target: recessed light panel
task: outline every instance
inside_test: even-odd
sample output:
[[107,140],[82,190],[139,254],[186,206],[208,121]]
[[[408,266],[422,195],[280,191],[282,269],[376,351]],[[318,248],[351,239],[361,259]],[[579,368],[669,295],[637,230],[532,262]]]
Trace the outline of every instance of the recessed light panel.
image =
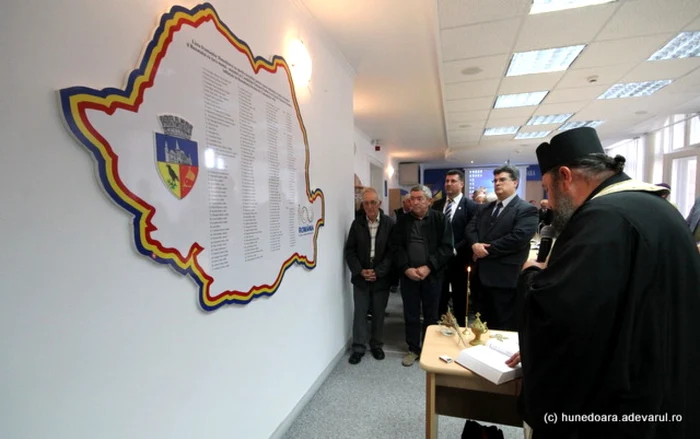
[[696,32],[683,32],[679,34],[669,42],[662,48],[653,54],[648,60],[652,61],[657,60],[679,59],[681,58],[696,57],[700,56],[700,31]]
[[551,115],[533,116],[527,123],[527,125],[536,125],[555,124],[562,123],[569,119],[573,114],[559,114],[555,115]]
[[660,80],[658,81],[652,81],[628,83],[624,83],[614,84],[597,99],[610,99],[636,97],[647,96],[651,95],[672,82],[671,80]]
[[538,92],[502,95],[498,96],[494,108],[509,108],[527,106],[532,106],[540,104],[542,100],[546,97],[549,91],[540,91]]
[[563,125],[558,129],[561,131],[583,127],[590,127],[595,128],[605,122],[597,119],[596,121],[574,121],[568,122]]
[[530,14],[534,14],[550,12],[583,7],[602,4],[613,2],[617,0],[533,0],[533,4],[531,8]]
[[563,71],[567,69],[585,47],[585,45],[572,46],[525,52],[514,53],[506,75],[507,76],[516,76],[541,73]]
[[518,131],[519,127],[517,126],[507,126],[505,127],[497,127],[487,128],[484,132],[484,136],[506,135],[510,135],[514,134]]
[[517,134],[514,138],[515,139],[534,139],[547,137],[551,132],[552,131],[540,131],[538,132],[522,132]]

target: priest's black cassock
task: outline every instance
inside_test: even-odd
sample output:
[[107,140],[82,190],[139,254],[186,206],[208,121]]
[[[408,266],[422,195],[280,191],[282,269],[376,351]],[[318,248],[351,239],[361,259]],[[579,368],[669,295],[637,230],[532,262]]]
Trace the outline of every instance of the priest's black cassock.
[[[522,302],[520,339],[521,357],[524,375],[520,406],[524,419],[533,429],[533,439],[642,438],[665,439],[700,438],[700,304],[700,255],[682,217],[672,205],[655,193],[642,190],[624,190],[603,195],[601,190],[629,179],[623,172],[604,181],[575,212],[556,242],[545,270],[533,268],[523,271],[519,283]],[[561,414],[618,415],[618,422],[565,423]],[[682,422],[621,422],[623,415],[632,413],[640,415],[682,415]],[[546,414],[557,416],[557,423],[545,423]]]

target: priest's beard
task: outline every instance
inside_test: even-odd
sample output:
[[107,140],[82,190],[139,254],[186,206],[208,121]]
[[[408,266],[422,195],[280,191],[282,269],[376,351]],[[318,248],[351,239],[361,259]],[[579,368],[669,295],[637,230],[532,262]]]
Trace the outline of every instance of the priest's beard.
[[558,187],[553,190],[556,200],[556,207],[553,211],[552,227],[554,228],[556,236],[559,236],[566,226],[576,210],[571,197],[564,194]]

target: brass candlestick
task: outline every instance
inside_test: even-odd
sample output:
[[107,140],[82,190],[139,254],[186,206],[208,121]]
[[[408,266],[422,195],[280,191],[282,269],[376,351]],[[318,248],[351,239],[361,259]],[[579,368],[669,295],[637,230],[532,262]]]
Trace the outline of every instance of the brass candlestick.
[[471,329],[475,336],[475,338],[469,344],[473,346],[481,345],[485,344],[480,338],[482,334],[488,332],[487,322],[483,322],[479,319],[481,314],[478,311],[476,314],[476,319],[472,325]]

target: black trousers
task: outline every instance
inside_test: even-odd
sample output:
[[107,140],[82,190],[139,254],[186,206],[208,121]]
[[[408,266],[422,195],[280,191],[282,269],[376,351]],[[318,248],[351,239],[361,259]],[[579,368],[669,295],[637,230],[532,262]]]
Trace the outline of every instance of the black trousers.
[[371,328],[371,334],[369,340],[370,349],[383,347],[383,341],[385,312],[389,296],[389,288],[386,284],[386,282],[382,282],[383,286],[377,288],[376,283],[370,283],[367,288],[362,288],[357,286],[353,286],[354,307],[353,328],[353,337],[352,346],[353,352],[365,353],[368,340],[368,329],[367,314],[370,309],[372,313]]
[[451,297],[453,307],[452,311],[460,327],[464,327],[466,322],[467,290],[467,279],[466,264],[464,261],[453,258],[447,268],[442,287],[438,312],[439,317],[448,311],[448,303]]
[[[400,288],[403,301],[404,316],[405,324],[405,337],[410,351],[420,355],[422,344],[421,328],[424,335],[426,327],[438,323],[438,309],[442,284],[442,278],[435,278],[431,275],[426,280],[420,281],[412,281],[402,274]],[[422,329],[420,324],[421,311],[422,307],[423,321]]]
[[491,329],[496,329],[517,331],[516,309],[517,307],[517,288],[500,288],[483,285],[479,277],[478,270],[472,273],[471,282],[471,288],[472,294],[476,297],[475,304],[475,311],[481,314],[480,318],[482,322],[487,322],[487,326]]

